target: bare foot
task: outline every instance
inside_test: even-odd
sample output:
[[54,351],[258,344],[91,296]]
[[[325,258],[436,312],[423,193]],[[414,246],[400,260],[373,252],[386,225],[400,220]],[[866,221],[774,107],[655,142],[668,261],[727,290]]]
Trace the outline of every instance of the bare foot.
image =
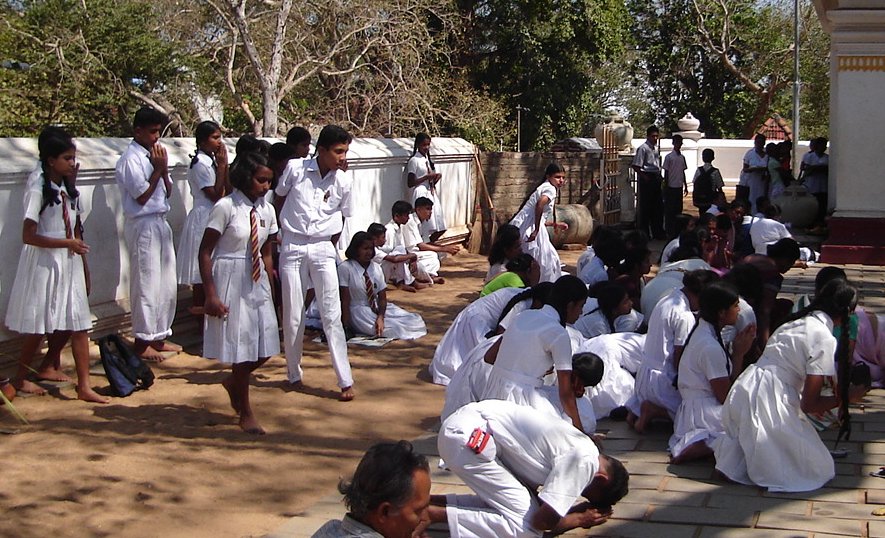
[[146,362],[157,363],[164,362],[165,358],[161,353],[149,345],[146,349],[140,353],[140,357]]
[[424,282],[420,282],[416,280],[413,285],[416,290],[420,290],[428,288],[428,287],[432,284]]
[[352,386],[349,387],[341,388],[341,392],[339,396],[339,401],[344,402],[348,402],[353,400],[355,396]]
[[247,415],[240,415],[239,425],[244,432],[254,435],[264,435],[266,432],[259,424],[252,413]]
[[110,399],[102,396],[97,393],[90,387],[77,387],[76,392],[77,390],[78,399],[89,402],[95,403],[106,404],[110,402]]
[[626,419],[626,421],[631,428],[635,428],[635,424],[637,420],[638,417],[633,413],[632,412],[628,412]]
[[154,341],[149,344],[151,348],[159,352],[180,352],[184,349],[182,347],[176,344],[169,342],[165,340],[160,340],[158,341]]
[[204,307],[200,306],[192,306],[187,308],[188,312],[193,315],[196,316],[203,316],[205,312],[205,311]]
[[36,374],[37,379],[42,381],[59,382],[71,382],[72,379],[59,370],[51,367],[49,368],[41,369]]
[[445,283],[445,279],[443,277],[435,276],[432,278],[434,284],[443,284]]
[[23,380],[16,382],[15,380],[13,383],[14,388],[16,389],[18,393],[28,394],[42,396],[48,393],[47,391],[38,385],[28,380],[23,379]]
[[415,287],[404,283],[401,283],[397,285],[397,289],[404,291],[414,293],[417,291]]
[[224,388],[228,394],[231,406],[233,410],[239,414],[240,412],[240,403],[238,398],[234,394],[232,387],[232,381],[231,377],[227,377],[221,383]]

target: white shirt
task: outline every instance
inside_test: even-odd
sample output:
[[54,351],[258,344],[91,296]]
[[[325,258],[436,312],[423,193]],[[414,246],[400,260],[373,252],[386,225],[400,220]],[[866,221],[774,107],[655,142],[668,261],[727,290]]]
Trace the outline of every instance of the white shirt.
[[214,159],[209,155],[199,150],[196,156],[197,161],[188,170],[187,176],[190,189],[194,202],[194,207],[211,207],[215,204],[206,194],[203,190],[208,187],[214,187],[216,180],[216,171]]
[[602,261],[598,256],[595,256],[584,264],[582,268],[578,270],[577,276],[589,287],[599,282],[609,280],[609,276],[605,267]]
[[377,263],[371,262],[366,269],[355,260],[346,260],[338,266],[339,287],[348,287],[352,304],[363,305],[368,305],[368,297],[366,290],[364,273],[368,273],[370,279],[373,284],[375,295],[386,289],[386,285],[382,269]]
[[349,217],[353,214],[351,196],[352,180],[346,173],[337,169],[329,170],[323,178],[320,174],[316,158],[303,160],[290,160],[275,191],[277,195],[287,197],[280,213],[280,225],[284,233],[284,242],[287,235],[294,234],[316,238],[327,238],[341,232],[343,227],[342,217]]
[[501,400],[488,400],[467,405],[487,423],[478,427],[486,426],[492,434],[496,447],[497,457],[519,480],[533,491],[543,485],[539,498],[561,515],[565,515],[592,480],[599,467],[599,452],[592,440],[566,421],[553,419],[549,414],[529,407]]
[[668,178],[667,183],[668,187],[673,188],[683,188],[686,179],[685,174],[685,170],[687,170],[687,164],[684,156],[675,150],[667,154],[662,165]]
[[837,341],[832,334],[833,323],[830,317],[821,311],[815,311],[810,315],[795,321],[787,323],[778,328],[771,337],[755,367],[768,369],[777,366],[777,376],[800,395],[807,375],[831,376],[836,374],[834,357]]
[[[29,181],[27,190],[24,199],[24,220],[30,220],[37,223],[37,234],[43,236],[59,239],[66,237],[63,209],[61,203],[46,206],[41,213],[41,209],[43,205],[43,194],[42,190],[43,178],[42,172],[37,181]],[[50,181],[50,187],[56,194],[58,202],[62,201],[62,192],[64,192],[72,235],[75,231],[76,219],[81,212],[79,198],[73,199],[67,197],[67,191],[61,186]]]
[[[420,152],[416,152],[414,156],[410,158],[405,169],[407,174],[414,174],[416,181],[428,174],[433,172],[430,166],[428,157],[424,156]],[[426,181],[420,184],[429,189],[429,184]],[[414,193],[416,187],[410,187],[410,193]]]
[[750,235],[753,247],[757,254],[767,254],[767,246],[774,243],[783,238],[792,237],[786,226],[777,220],[765,218],[751,220]]
[[539,310],[526,310],[517,315],[508,329],[504,334],[494,367],[510,371],[533,378],[541,379],[552,366],[558,371],[572,371],[572,362],[571,343],[567,330],[559,323],[559,314],[552,306],[546,305]]
[[633,159],[632,164],[634,166],[639,166],[643,172],[655,173],[659,173],[661,169],[659,163],[657,148],[649,145],[647,141],[639,146]]
[[125,218],[132,218],[158,214],[166,214],[170,209],[164,180],[161,176],[152,195],[144,205],[138,204],[137,199],[149,189],[149,179],[154,170],[148,150],[133,140],[117,162],[115,169],[115,179],[121,191],[121,196]]
[[[756,152],[755,148],[751,148],[745,155],[742,162],[743,164],[752,168],[762,167],[767,169],[768,163],[768,156],[764,153],[761,155]],[[762,181],[762,176],[763,172],[759,171],[753,172],[748,172],[742,169],[740,174],[739,185],[745,186],[749,185],[751,180]],[[751,201],[751,202],[755,208],[755,199]]]
[[[809,193],[823,193],[827,192],[828,184],[828,173],[825,171],[818,171],[804,174],[804,183],[806,188]],[[820,156],[815,152],[811,151],[803,156],[802,163],[808,166],[828,165],[829,156],[826,153]]]
[[635,375],[641,364],[647,335],[630,332],[620,332],[601,335],[586,341],[582,347],[583,351],[591,352],[615,361],[622,367]]
[[213,259],[220,258],[250,258],[251,210],[255,207],[258,229],[258,245],[263,245],[269,236],[278,233],[278,226],[274,209],[263,197],[258,198],[254,204],[239,190],[234,190],[232,194],[223,198],[216,203],[210,214],[206,228],[218,231],[221,235],[213,253]]
[[384,245],[376,249],[384,253],[385,256],[390,254],[395,250],[399,248],[405,253],[405,248],[404,225],[400,225],[391,219],[385,226],[385,241]]
[[700,176],[702,170],[706,171],[713,167],[714,169],[710,174],[711,185],[714,191],[722,190],[724,186],[724,182],[722,178],[721,173],[718,168],[714,168],[711,163],[705,163],[695,171],[693,179],[693,185]]
[[677,236],[666,245],[662,252],[661,259],[661,264],[670,262],[670,258],[675,250],[678,249],[680,244],[679,237]]
[[649,318],[648,328],[645,345],[645,358],[643,362],[643,367],[666,372],[672,380],[676,376],[676,371],[672,359],[673,351],[676,346],[683,346],[687,337],[695,323],[688,299],[681,289],[675,289],[656,305]]
[[715,327],[706,321],[700,320],[698,325],[685,348],[678,369],[678,388],[683,400],[708,397],[715,397],[710,381],[714,379],[729,377],[731,364],[723,348],[716,339]]

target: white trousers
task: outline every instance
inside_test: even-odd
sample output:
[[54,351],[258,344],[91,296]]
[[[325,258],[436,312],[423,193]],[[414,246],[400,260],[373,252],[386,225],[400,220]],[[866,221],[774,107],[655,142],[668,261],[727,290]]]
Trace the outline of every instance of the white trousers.
[[172,232],[166,220],[165,213],[125,219],[124,236],[129,254],[130,288],[130,303],[133,333],[137,339],[148,341],[158,341],[169,337],[172,333],[171,327],[175,316],[177,295],[176,260]]
[[341,320],[341,308],[337,267],[337,252],[330,240],[285,237],[280,252],[280,275],[282,283],[284,347],[288,369],[288,380],[293,383],[302,379],[303,371],[301,367],[305,315],[304,300],[308,288],[314,288],[324,331],[327,339],[333,366],[341,389],[354,385],[348,359],[346,340]]
[[457,538],[540,537],[543,533],[531,528],[529,523],[531,515],[539,508],[539,500],[495,456],[497,448],[492,437],[481,455],[466,447],[469,437],[475,428],[489,429],[481,414],[464,406],[444,421],[438,437],[439,454],[449,468],[471,488],[477,496],[447,494],[447,517],[451,537]]

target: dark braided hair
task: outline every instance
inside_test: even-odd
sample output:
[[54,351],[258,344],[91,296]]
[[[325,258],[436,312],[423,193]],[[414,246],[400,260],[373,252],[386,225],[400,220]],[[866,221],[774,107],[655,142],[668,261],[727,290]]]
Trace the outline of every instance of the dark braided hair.
[[722,281],[712,283],[701,291],[699,301],[700,305],[699,312],[696,322],[686,340],[684,348],[686,348],[699,325],[701,319],[714,326],[717,341],[726,356],[726,370],[731,376],[731,354],[722,340],[721,329],[718,325],[719,315],[722,311],[726,310],[739,301],[739,295],[734,286],[727,282]]
[[220,126],[216,123],[212,121],[203,121],[198,124],[195,130],[195,139],[197,147],[195,154],[191,156],[190,169],[198,162],[198,156],[201,151],[200,146],[209,139],[209,137],[215,133],[220,131]]
[[[431,137],[427,134],[422,132],[417,134],[415,138],[413,149],[412,157],[414,157],[418,152],[420,144],[427,140],[431,140]],[[430,171],[435,171],[435,166],[431,159],[429,151],[427,152],[429,153],[425,156],[427,160]]]
[[[61,200],[58,192],[52,186],[48,171],[48,162],[50,158],[56,158],[68,151],[76,148],[72,137],[61,127],[49,126],[40,133],[38,140],[39,157],[43,174],[41,214],[48,206],[60,204]],[[79,198],[79,192],[71,183],[69,177],[63,177],[64,186],[68,196],[71,200]]]

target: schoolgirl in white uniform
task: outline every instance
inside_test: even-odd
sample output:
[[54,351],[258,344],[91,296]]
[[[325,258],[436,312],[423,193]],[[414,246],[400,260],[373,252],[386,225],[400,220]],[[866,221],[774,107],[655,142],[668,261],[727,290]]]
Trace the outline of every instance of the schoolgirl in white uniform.
[[[849,317],[857,302],[857,290],[842,280],[836,280],[826,284],[811,305],[780,326],[771,336],[759,360],[748,367],[735,381],[722,407],[722,419],[725,433],[714,442],[713,447],[717,470],[736,482],[761,486],[775,492],[811,491],[820,488],[836,475],[833,458],[805,413],[819,413],[840,406],[839,396],[821,396],[821,390],[825,377],[835,375],[835,363],[849,359]],[[849,390],[849,402],[861,398],[866,391],[866,386],[859,385]],[[832,332],[835,325],[840,325],[844,341],[838,343]]]
[[158,362],[163,360],[162,351],[181,351],[181,347],[164,341],[172,334],[171,326],[175,316],[177,296],[176,263],[172,232],[165,215],[170,211],[169,198],[172,192],[172,183],[169,175],[167,152],[159,142],[160,132],[169,120],[164,114],[152,108],[145,107],[136,112],[133,124],[134,130],[133,140],[116,164],[115,177],[121,192],[121,200],[125,217],[124,236],[129,255],[130,281],[130,303],[132,311],[132,327],[135,338],[135,352],[147,360]]
[[[77,394],[79,399],[97,403],[108,403],[108,399],[97,394],[90,386],[88,337],[87,332],[92,325],[88,301],[88,271],[83,257],[90,249],[82,238],[79,198],[75,185],[79,166],[76,162],[76,149],[71,137],[61,129],[53,128],[46,134],[41,134],[38,144],[42,171],[41,181],[29,182],[24,201],[23,246],[5,318],[7,328],[25,335],[14,385],[17,390],[27,393],[44,394],[44,390],[26,378],[30,370],[29,363],[47,333],[57,353],[70,337],[77,374]],[[43,379],[59,379],[62,375],[50,352],[37,372],[37,377]]]
[[571,381],[572,371],[572,350],[570,336],[564,325],[574,322],[579,316],[587,295],[587,287],[576,277],[567,274],[555,282],[547,304],[539,310],[527,310],[517,315],[500,341],[489,352],[486,359],[494,364],[483,399],[502,399],[541,409],[548,405],[538,389],[543,385],[543,378],[551,367],[555,369],[561,406],[566,415],[570,417],[574,426],[583,431],[583,426],[579,415]]
[[669,441],[671,462],[677,464],[712,455],[712,442],[723,433],[721,418],[721,407],[734,380],[743,368],[744,357],[755,337],[755,326],[747,327],[737,335],[729,352],[722,334],[725,326],[734,326],[739,316],[739,294],[728,283],[714,283],[701,292],[699,319],[689,336],[678,367],[678,389],[682,398],[674,423],[674,432]]
[[339,281],[342,306],[342,324],[357,333],[374,336],[407,340],[413,340],[426,335],[425,323],[419,314],[409,312],[387,301],[385,280],[380,266],[373,261],[375,246],[369,234],[365,232],[357,232],[353,237],[345,253],[347,259],[338,266]]
[[541,268],[541,282],[555,282],[562,274],[560,258],[550,239],[545,227],[548,224],[553,226],[554,230],[560,229],[564,230],[568,228],[567,223],[558,223],[554,221],[553,209],[557,194],[557,190],[565,181],[565,171],[558,163],[550,163],[545,170],[545,181],[538,186],[511,220],[510,224],[518,227],[523,241],[523,251],[533,256]]
[[468,352],[485,339],[487,334],[498,329],[499,325],[504,326],[516,315],[529,307],[532,301],[540,298],[544,302],[553,284],[548,284],[526,289],[514,288],[503,288],[478,299],[466,307],[459,313],[438,344],[429,368],[435,384],[446,385],[461,365]]
[[275,210],[264,199],[274,177],[263,155],[251,154],[240,158],[231,175],[234,191],[215,205],[210,213],[199,253],[201,275],[206,294],[203,355],[232,366],[232,373],[222,383],[229,395],[232,407],[239,415],[239,425],[246,433],[265,434],[254,415],[249,400],[249,380],[251,373],[272,356],[279,354],[279,329],[272,297],[271,278],[273,271],[271,240],[278,231]]
[[424,133],[419,133],[415,139],[413,153],[406,166],[407,184],[410,190],[412,205],[420,197],[425,197],[430,199],[436,209],[430,219],[422,224],[430,234],[431,240],[434,241],[446,231],[447,227],[443,210],[436,187],[442,176],[441,174],[435,171],[435,166],[430,157],[429,151],[431,143],[431,137]]
[[[615,322],[617,318],[630,314],[632,310],[632,302],[626,290],[619,282],[602,281],[593,288],[592,292],[595,296],[595,306],[588,309],[590,305],[586,304],[581,316],[573,325],[584,337],[589,339],[601,335],[619,332]],[[587,303],[592,303],[589,299]]]
[[193,306],[197,308],[202,307],[205,299],[199,270],[198,253],[209,215],[216,202],[229,192],[227,151],[222,139],[220,127],[213,121],[205,121],[198,124],[195,131],[197,150],[191,161],[188,173],[188,182],[194,205],[186,217],[177,253],[177,275],[179,284],[193,286]]

